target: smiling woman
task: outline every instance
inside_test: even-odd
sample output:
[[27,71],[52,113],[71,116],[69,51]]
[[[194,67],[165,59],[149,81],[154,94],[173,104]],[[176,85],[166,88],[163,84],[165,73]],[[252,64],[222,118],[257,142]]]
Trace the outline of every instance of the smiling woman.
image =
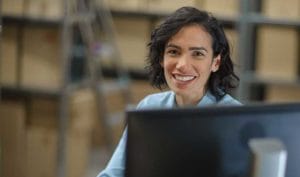
[[[192,7],[182,7],[169,16],[166,20],[153,31],[151,35],[151,39],[148,45],[149,49],[149,54],[147,59],[148,63],[147,69],[149,70],[150,81],[152,85],[160,89],[167,87],[171,90],[146,96],[138,105],[136,109],[168,108],[190,106],[201,106],[222,104],[231,105],[240,105],[241,103],[236,100],[227,93],[238,85],[239,79],[234,72],[233,65],[230,55],[229,45],[222,26],[211,14]],[[124,177],[125,163],[125,150],[127,135],[127,130],[126,128],[116,150],[106,168],[97,177]]]
[[[238,85],[239,79],[234,72],[233,64],[231,59],[229,45],[222,26],[212,15],[207,12],[191,7],[184,7],[177,10],[171,15],[159,26],[152,32],[151,39],[149,44],[150,50],[148,60],[148,66],[151,84],[156,87],[161,88],[168,87],[175,92],[176,97],[175,101],[179,106],[190,105],[196,105],[209,91],[218,102],[224,98],[230,90]],[[198,75],[195,79],[198,83],[194,82],[198,89],[201,89],[195,92],[193,84],[186,88],[185,93],[189,92],[188,96],[181,92],[177,92],[178,88],[174,86],[174,82],[171,82],[175,76],[185,76],[186,73],[180,72],[180,75],[169,74],[165,65],[168,63],[170,58],[177,58],[177,68],[184,63],[190,72],[194,68]],[[197,63],[191,61],[192,58],[202,60]],[[180,99],[183,99],[187,101],[180,102]],[[204,63],[210,63],[210,65],[205,65]],[[188,53],[190,58],[186,58]],[[166,77],[169,75],[174,77]]]
[[164,74],[167,84],[172,91],[175,92],[176,97],[176,101],[179,106],[188,105],[196,105],[199,101],[204,95],[207,89],[206,84],[211,72],[216,72],[220,65],[220,54],[213,58],[212,44],[212,40],[209,34],[200,25],[192,24],[194,25],[185,26],[168,41],[164,54],[164,58],[161,64],[164,70]]

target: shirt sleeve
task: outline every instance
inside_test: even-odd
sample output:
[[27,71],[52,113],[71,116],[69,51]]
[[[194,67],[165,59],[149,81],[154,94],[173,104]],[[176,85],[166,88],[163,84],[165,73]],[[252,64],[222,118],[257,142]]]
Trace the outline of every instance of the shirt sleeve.
[[122,177],[124,176],[125,164],[125,151],[127,136],[127,127],[124,131],[119,143],[110,160],[106,167],[103,171],[99,173],[97,177]]
[[[127,139],[127,127],[126,127],[117,147],[114,152],[109,162],[104,170],[99,173],[97,177],[122,177],[124,176],[125,168],[125,151]],[[154,107],[152,103],[150,98],[154,98],[152,97],[148,96],[146,97],[140,101],[136,108],[137,109],[144,109]],[[154,100],[156,104],[158,102],[156,96]],[[161,98],[161,97],[162,96],[158,97]]]

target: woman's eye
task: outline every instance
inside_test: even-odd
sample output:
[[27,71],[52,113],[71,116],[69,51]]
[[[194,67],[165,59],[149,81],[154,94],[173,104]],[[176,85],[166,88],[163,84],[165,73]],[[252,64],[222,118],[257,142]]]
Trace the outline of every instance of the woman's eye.
[[178,51],[176,50],[168,50],[167,53],[174,56],[177,55],[178,55]]
[[196,56],[204,56],[204,54],[203,53],[199,51],[197,51],[193,52],[193,55]]

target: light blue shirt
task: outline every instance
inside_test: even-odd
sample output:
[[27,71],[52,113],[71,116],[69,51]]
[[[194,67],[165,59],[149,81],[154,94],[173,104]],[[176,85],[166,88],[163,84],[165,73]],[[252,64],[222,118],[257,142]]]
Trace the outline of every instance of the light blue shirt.
[[[124,176],[125,164],[125,151],[127,136],[127,130],[126,128],[119,143],[114,153],[107,166],[97,177],[122,177]],[[146,97],[138,104],[137,109],[141,109],[162,108],[169,108],[176,107],[175,94],[175,93],[171,91],[167,91],[165,92],[149,95]],[[234,98],[227,94],[223,96],[221,100],[217,101],[215,97],[208,91],[204,97],[199,101],[200,102],[196,105],[200,107],[202,106],[217,105],[241,105],[241,103],[234,99]]]

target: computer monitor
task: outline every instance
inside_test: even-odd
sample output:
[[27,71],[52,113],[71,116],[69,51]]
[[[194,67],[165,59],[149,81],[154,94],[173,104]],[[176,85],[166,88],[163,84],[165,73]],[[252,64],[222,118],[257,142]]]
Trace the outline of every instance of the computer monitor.
[[259,105],[237,106],[223,106],[211,107],[171,109],[139,110],[135,110],[127,111],[128,135],[126,150],[125,177],[235,177],[243,177],[250,176],[251,172],[251,154],[248,143],[250,139],[257,138],[277,138],[284,144],[288,154],[285,173],[287,177],[291,177],[300,176],[300,104],[276,104],[272,105],[260,104]]

